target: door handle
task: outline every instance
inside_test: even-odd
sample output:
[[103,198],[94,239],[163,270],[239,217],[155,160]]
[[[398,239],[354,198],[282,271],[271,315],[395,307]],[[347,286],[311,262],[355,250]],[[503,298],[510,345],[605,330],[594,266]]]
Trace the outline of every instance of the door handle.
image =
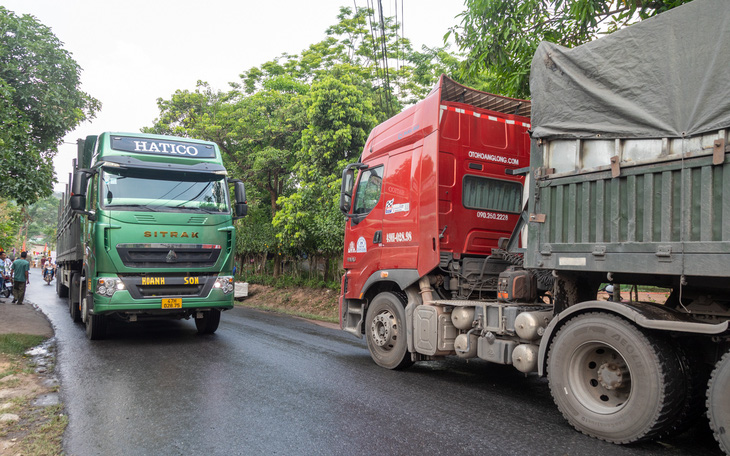
[[382,243],[382,230],[379,230],[375,232],[373,240],[373,244],[378,244]]

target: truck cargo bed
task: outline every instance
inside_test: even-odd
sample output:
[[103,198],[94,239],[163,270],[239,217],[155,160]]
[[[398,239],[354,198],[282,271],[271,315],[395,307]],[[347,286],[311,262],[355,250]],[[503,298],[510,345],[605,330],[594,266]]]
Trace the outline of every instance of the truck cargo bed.
[[546,139],[534,141],[532,161],[537,173],[534,204],[531,208],[530,244],[525,263],[530,267],[606,272],[641,273],[718,277],[727,276],[730,263],[730,161],[727,156],[729,141],[727,130],[719,130],[692,138],[638,139]]

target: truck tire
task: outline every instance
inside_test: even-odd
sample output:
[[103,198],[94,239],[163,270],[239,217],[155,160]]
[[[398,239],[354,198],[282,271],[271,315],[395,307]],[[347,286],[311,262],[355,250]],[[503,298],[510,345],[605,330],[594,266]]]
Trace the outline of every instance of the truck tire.
[[676,343],[672,345],[679,361],[681,370],[684,377],[684,398],[676,418],[669,426],[662,431],[658,438],[671,438],[689,429],[706,410],[705,405],[706,390],[711,371],[706,364],[696,356],[692,356],[700,348],[687,345],[685,340],[684,344]]
[[82,295],[82,289],[79,278],[80,277],[78,273],[72,273],[71,278],[70,285],[72,288],[78,279],[79,283],[76,289],[69,289],[69,287],[66,287],[66,295],[68,303],[69,313],[72,321],[76,323],[81,322],[81,312],[79,308],[81,304],[80,298],[78,302],[74,299]]
[[221,311],[217,309],[212,309],[209,311],[203,311],[203,318],[196,318],[195,322],[198,334],[213,334],[217,330],[220,321]]
[[407,349],[405,308],[401,300],[394,293],[384,292],[375,296],[368,308],[365,325],[365,331],[368,348],[372,358],[379,366],[389,369],[402,369],[410,367],[413,363]]
[[652,438],[671,426],[685,402],[686,388],[678,357],[667,340],[643,332],[627,321],[613,314],[599,313],[587,313],[575,317],[568,321],[553,338],[548,355],[547,372],[551,393],[556,404],[563,415],[576,429],[590,436],[611,442],[624,444]]
[[56,290],[58,297],[62,298],[66,298],[69,294],[69,290],[67,286],[63,284],[61,278],[63,277],[63,273],[60,267],[57,272],[56,285]]
[[730,397],[726,394],[730,386],[730,352],[725,354],[717,364],[713,371],[708,384],[706,405],[710,426],[721,448],[726,454],[730,454]]
[[73,303],[69,300],[69,311],[71,318],[74,323],[78,323],[82,322],[81,310],[79,309],[79,305],[77,305]]
[[93,300],[93,295],[85,294],[83,300],[82,307],[86,313],[85,323],[86,335],[87,339],[92,340],[100,340],[106,338],[107,320],[105,315],[90,314],[90,307],[89,303]]

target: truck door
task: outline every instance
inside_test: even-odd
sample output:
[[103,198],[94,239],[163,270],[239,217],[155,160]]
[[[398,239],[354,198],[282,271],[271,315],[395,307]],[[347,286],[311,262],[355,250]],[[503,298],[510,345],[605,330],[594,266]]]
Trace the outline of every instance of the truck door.
[[[83,232],[84,258],[85,262],[89,269],[88,272],[91,276],[94,276],[96,257],[95,221],[85,217],[83,219]],[[87,201],[87,210],[98,215],[98,206],[97,202],[99,173],[92,175],[88,182]],[[88,290],[88,282],[86,285]],[[87,277],[90,279],[93,277]]]
[[384,207],[382,195],[383,179],[385,172],[386,156],[371,163],[367,169],[362,170],[359,174],[352,205],[352,215],[349,219],[345,234],[345,268],[351,270],[350,275],[351,285],[348,296],[359,295],[363,285],[369,276],[380,268],[380,259],[383,240],[382,226]]

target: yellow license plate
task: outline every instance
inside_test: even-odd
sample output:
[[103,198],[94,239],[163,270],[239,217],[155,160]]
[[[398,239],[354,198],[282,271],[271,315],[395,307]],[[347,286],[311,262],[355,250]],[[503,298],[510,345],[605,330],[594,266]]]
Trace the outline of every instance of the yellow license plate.
[[162,299],[162,309],[169,309],[182,308],[182,298],[169,298],[165,299]]

